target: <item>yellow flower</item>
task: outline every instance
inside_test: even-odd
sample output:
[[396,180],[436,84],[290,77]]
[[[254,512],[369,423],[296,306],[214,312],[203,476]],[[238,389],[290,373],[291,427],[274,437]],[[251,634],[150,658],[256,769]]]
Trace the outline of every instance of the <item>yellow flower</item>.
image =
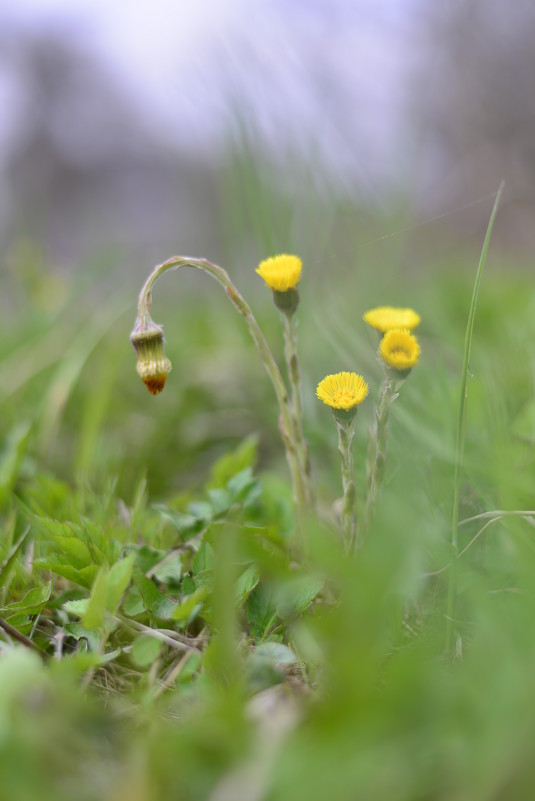
[[420,353],[420,347],[416,338],[408,329],[392,329],[385,334],[379,346],[379,353],[387,365],[399,371],[408,371],[417,364]]
[[352,372],[343,372],[326,376],[317,386],[316,394],[319,399],[332,408],[347,411],[357,406],[364,400],[368,393],[369,388],[367,383],[362,376]]
[[377,330],[384,333],[392,329],[407,329],[411,330],[419,325],[420,321],[420,316],[413,310],[409,308],[397,308],[388,306],[384,306],[367,311],[363,317],[364,321]]
[[265,282],[268,287],[274,291],[279,292],[285,292],[291,289],[295,289],[300,280],[302,268],[302,260],[296,255],[281,254],[264,260],[260,263],[256,271]]

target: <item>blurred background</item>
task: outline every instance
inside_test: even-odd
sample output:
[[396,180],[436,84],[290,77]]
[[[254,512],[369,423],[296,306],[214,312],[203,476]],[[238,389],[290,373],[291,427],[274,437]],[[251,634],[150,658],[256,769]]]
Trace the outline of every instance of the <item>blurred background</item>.
[[[91,0],[4,0],[0,9],[0,232],[4,254],[22,236],[39,243],[46,257],[58,267],[72,267],[101,247],[119,246],[133,270],[177,249],[220,258],[224,245],[222,228],[245,187],[236,185],[236,159],[247,155],[256,174],[266,162],[271,183],[301,206],[304,167],[313,179],[313,191],[347,197],[367,214],[385,212],[394,200],[406,206],[410,224],[493,194],[502,178],[507,182],[507,224],[502,221],[501,236],[518,249],[532,248],[535,187],[535,100],[531,87],[534,70],[535,9],[529,0],[453,0],[445,5],[416,0],[326,0],[286,3],[275,0],[204,0],[194,5],[168,0],[125,4]],[[486,219],[488,204],[469,214],[456,214],[448,224],[466,228],[466,217]]]
[[[127,487],[146,466],[158,491],[181,485],[181,476],[206,467],[226,446],[277,421],[274,400],[241,322],[204,275],[167,276],[155,292],[154,318],[164,324],[174,370],[162,398],[150,399],[134,373],[135,358],[128,341],[140,284],[153,265],[176,253],[210,258],[225,267],[250,301],[280,357],[282,349],[278,321],[254,268],[262,257],[280,251],[298,252],[305,261],[301,325],[306,411],[317,447],[323,444],[314,387],[323,374],[340,369],[377,370],[374,353],[359,320],[367,307],[381,303],[416,305],[424,320],[422,335],[431,362],[456,376],[470,289],[494,195],[502,178],[507,182],[488,266],[498,299],[516,316],[531,302],[524,289],[534,241],[535,183],[535,6],[527,0],[452,0],[445,5],[417,0],[257,0],[203,0],[195,4],[165,0],[125,4],[106,0],[4,0],[0,7],[0,307],[3,317],[0,374],[3,434],[24,419],[31,430],[34,453],[63,475],[78,471],[98,476],[101,464],[119,472]],[[280,457],[279,443],[261,434],[263,458]],[[173,457],[173,475],[161,454],[164,446]]]

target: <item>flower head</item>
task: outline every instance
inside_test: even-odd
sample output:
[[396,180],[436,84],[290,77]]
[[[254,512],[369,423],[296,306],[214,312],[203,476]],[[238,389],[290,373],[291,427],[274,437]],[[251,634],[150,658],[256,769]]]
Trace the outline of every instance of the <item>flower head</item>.
[[397,371],[408,371],[417,364],[420,353],[420,347],[416,338],[408,329],[392,329],[386,333],[381,341],[379,348],[379,354],[387,365]]
[[336,374],[328,375],[318,384],[316,392],[317,397],[327,405],[334,409],[348,411],[359,405],[364,400],[368,393],[369,388],[367,383],[362,376],[352,372],[341,372]]
[[265,282],[268,287],[274,291],[279,292],[284,292],[296,288],[301,276],[302,266],[302,261],[297,255],[281,254],[266,259],[261,262],[256,271]]
[[397,308],[389,306],[383,306],[367,311],[363,317],[364,321],[377,330],[384,333],[392,329],[406,329],[411,330],[418,326],[420,322],[420,316],[413,310],[409,308]]
[[165,356],[163,331],[161,327],[150,321],[143,331],[137,326],[131,334],[130,339],[136,351],[138,358],[136,369],[151,394],[159,394],[163,389],[172,366],[170,360]]

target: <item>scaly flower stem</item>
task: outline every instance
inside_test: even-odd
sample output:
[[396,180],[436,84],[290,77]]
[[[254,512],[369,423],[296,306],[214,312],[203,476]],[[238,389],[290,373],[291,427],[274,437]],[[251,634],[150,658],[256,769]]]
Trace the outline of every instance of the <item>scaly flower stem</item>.
[[404,380],[403,377],[397,380],[387,375],[384,381],[380,391],[376,413],[375,423],[371,434],[367,457],[367,493],[364,516],[363,531],[363,537],[367,532],[372,521],[376,503],[384,477],[386,449],[388,430],[388,422],[390,407],[392,403],[397,397]]
[[354,472],[353,442],[355,430],[356,415],[353,415],[352,419],[342,422],[335,417],[338,431],[338,448],[340,453],[343,491],[341,522],[344,541],[347,552],[351,551],[355,548],[356,534],[356,492]]
[[148,325],[150,321],[151,292],[155,281],[166,271],[188,266],[206,272],[223,286],[229,299],[239,313],[245,320],[250,334],[272,383],[280,408],[280,431],[285,446],[287,459],[292,479],[297,521],[297,528],[301,550],[305,551],[303,522],[308,496],[305,475],[301,467],[298,449],[298,436],[287,390],[276,362],[256,320],[249,306],[239,292],[224,269],[205,259],[199,259],[182,256],[174,256],[156,266],[147,279],[140,293],[138,305],[138,320],[139,330],[143,331]]
[[298,347],[297,322],[295,314],[281,313],[285,347],[285,355],[291,391],[291,404],[296,440],[296,445],[300,468],[304,481],[307,503],[313,503],[313,495],[311,483],[311,470],[308,444],[304,436],[302,420],[301,376],[298,355]]

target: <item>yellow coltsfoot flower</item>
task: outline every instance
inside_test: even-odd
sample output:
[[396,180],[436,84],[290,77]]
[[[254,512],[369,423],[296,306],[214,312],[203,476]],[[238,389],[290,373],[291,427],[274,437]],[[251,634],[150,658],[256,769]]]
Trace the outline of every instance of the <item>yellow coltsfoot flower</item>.
[[420,347],[416,338],[407,328],[403,328],[388,330],[381,341],[379,348],[379,354],[387,366],[395,370],[406,374],[417,364],[420,354]]
[[362,376],[352,372],[340,372],[340,373],[329,375],[319,382],[316,392],[317,397],[333,409],[347,411],[353,409],[361,403],[367,395],[369,390],[368,384]]
[[266,259],[261,262],[256,271],[265,282],[268,287],[274,291],[279,292],[284,292],[296,288],[300,280],[302,268],[302,261],[297,255],[281,254]]
[[375,329],[383,334],[392,329],[405,329],[412,330],[418,326],[421,318],[415,311],[409,308],[399,308],[388,306],[383,306],[367,311],[363,316],[363,320]]

